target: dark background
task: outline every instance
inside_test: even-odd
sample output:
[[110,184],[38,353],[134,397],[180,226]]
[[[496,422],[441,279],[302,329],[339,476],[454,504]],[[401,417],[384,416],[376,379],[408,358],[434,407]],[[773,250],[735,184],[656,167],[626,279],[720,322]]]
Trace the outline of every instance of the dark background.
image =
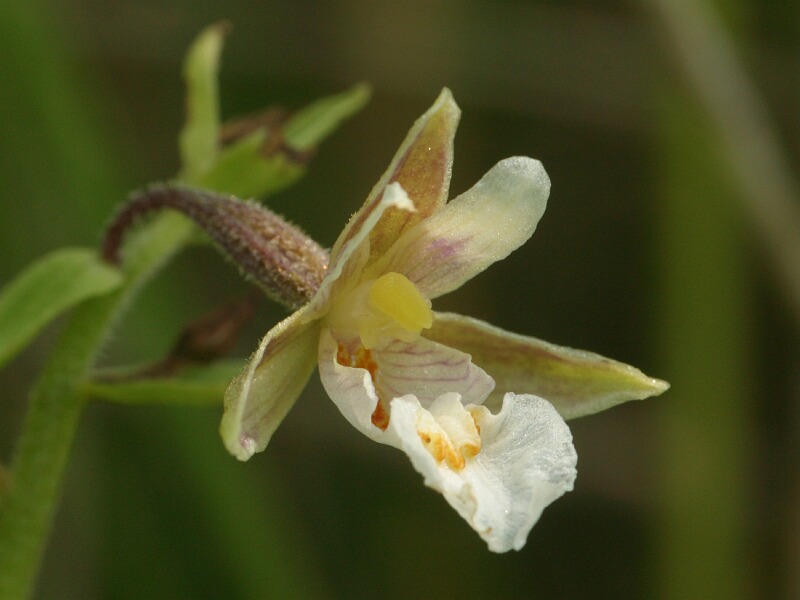
[[[220,82],[225,118],[277,103],[294,108],[363,80],[374,85],[372,102],[321,147],[303,181],[267,202],[328,246],[383,172],[411,124],[447,85],[462,108],[451,197],[467,189],[500,158],[525,154],[542,160],[553,183],[548,209],[532,241],[434,307],[477,316],[507,329],[622,359],[674,385],[663,397],[570,423],[580,459],[576,490],[547,509],[521,552],[495,556],[437,494],[425,488],[404,455],[370,442],[350,428],[323,394],[316,376],[265,452],[243,466],[225,454],[216,431],[221,409],[91,406],[79,431],[53,536],[43,567],[37,598],[707,598],[800,597],[800,531],[798,315],[757,220],[730,156],[720,115],[698,101],[697,89],[686,77],[656,3],[568,1],[242,2],[9,0],[0,10],[0,286],[37,256],[61,246],[94,246],[111,214],[131,190],[174,176],[179,165],[175,139],[184,118],[180,66],[186,48],[202,27],[224,18],[234,25],[224,52]],[[800,151],[800,9],[794,0],[714,3],[727,32],[794,179]],[[152,283],[117,331],[103,362],[121,364],[161,357],[186,321],[247,290],[234,269],[210,249],[187,250]],[[25,394],[58,331],[58,323],[0,374],[0,458],[8,459],[24,408]],[[239,345],[243,358],[283,312],[266,305]]]

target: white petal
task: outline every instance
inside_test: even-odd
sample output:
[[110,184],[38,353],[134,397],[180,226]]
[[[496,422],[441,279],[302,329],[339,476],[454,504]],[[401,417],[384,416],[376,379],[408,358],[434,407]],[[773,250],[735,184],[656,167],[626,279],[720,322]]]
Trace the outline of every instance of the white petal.
[[241,460],[247,460],[256,452],[262,451],[304,388],[316,362],[315,353],[319,328],[316,322],[304,322],[305,310],[301,309],[277,325],[266,335],[242,372],[230,385],[225,395],[223,418],[219,429],[227,450]]
[[457,288],[493,263],[504,258],[530,238],[545,209],[550,187],[550,181],[540,162],[526,157],[514,157],[499,162],[470,190],[450,202],[440,211],[404,232],[394,246],[369,270],[374,273],[397,272],[403,274],[416,285],[425,297],[434,298]]
[[[432,415],[422,407],[416,398],[408,396],[392,400],[390,426],[386,433],[394,432],[417,470],[424,476],[426,485],[440,491],[454,508],[487,543],[491,551],[500,552],[522,549],[529,532],[546,506],[574,487],[577,458],[568,427],[549,403],[535,396],[507,394],[500,413],[494,416],[483,407],[464,407],[475,417],[482,443],[479,453],[460,470],[451,469],[446,463],[437,461],[424,445],[417,430]],[[437,412],[451,411],[461,404],[456,394],[444,396],[436,402],[449,405]]]

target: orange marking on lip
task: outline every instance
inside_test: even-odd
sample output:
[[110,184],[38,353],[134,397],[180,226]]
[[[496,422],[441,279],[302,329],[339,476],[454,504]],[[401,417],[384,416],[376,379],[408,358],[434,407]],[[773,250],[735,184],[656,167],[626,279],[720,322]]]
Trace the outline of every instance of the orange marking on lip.
[[384,407],[383,402],[380,397],[371,416],[371,423],[383,431],[385,431],[388,427],[390,418],[389,415]]
[[373,358],[371,351],[359,344],[354,351],[346,347],[341,343],[337,343],[337,362],[344,366],[359,368],[364,369],[369,373],[375,387],[378,397],[378,401],[371,416],[371,420],[372,424],[384,431],[388,428],[390,417],[383,400],[377,390],[378,365]]
[[477,409],[471,406],[468,410],[478,436],[477,440],[471,441],[471,436],[467,435],[465,439],[459,439],[457,432],[455,441],[445,430],[438,430],[434,427],[426,426],[417,429],[417,433],[424,446],[438,464],[446,464],[452,471],[461,471],[466,467],[467,461],[472,459],[480,453],[482,444],[480,437],[480,427],[477,422],[481,412]]
[[455,471],[461,471],[466,465],[465,457],[458,449],[454,447],[450,439],[443,434],[434,432],[417,432],[423,444],[433,457],[437,463],[445,462],[449,468]]

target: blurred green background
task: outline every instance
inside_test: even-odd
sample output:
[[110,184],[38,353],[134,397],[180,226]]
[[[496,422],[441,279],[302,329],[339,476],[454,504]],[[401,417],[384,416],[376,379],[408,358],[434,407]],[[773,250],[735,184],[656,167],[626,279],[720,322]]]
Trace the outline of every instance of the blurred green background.
[[[452,196],[464,191],[499,159],[525,154],[542,160],[554,184],[548,210],[531,242],[437,305],[560,344],[587,348],[634,365],[674,385],[666,395],[570,423],[580,461],[576,490],[547,509],[521,552],[495,556],[437,494],[425,488],[404,455],[365,440],[342,419],[314,379],[265,452],[244,465],[226,455],[216,433],[221,409],[91,406],[79,431],[53,536],[45,558],[36,598],[693,598],[800,598],[800,311],[790,281],[800,268],[759,215],[773,206],[742,183],[743,170],[757,182],[774,179],[770,166],[793,184],[800,156],[800,5],[794,0],[703,2],[518,1],[340,2],[5,0],[0,9],[0,286],[37,256],[64,245],[95,245],[109,217],[130,191],[177,173],[176,137],[183,120],[181,62],[189,42],[206,25],[225,18],[234,25],[224,50],[221,82],[225,118],[277,103],[292,108],[366,80],[375,87],[372,102],[320,148],[305,179],[268,203],[328,246],[387,165],[413,121],[447,85],[464,111],[456,143]],[[210,249],[188,249],[150,285],[119,328],[103,359],[110,365],[162,356],[186,322],[248,289],[232,267]],[[768,125],[772,147],[789,167],[768,158],[758,140],[735,135],[750,115],[746,96],[721,93],[744,112],[721,113],[686,75],[676,38],[701,44],[688,56],[713,61],[704,81],[720,93],[731,83],[712,46],[672,17],[696,6],[712,7],[757,95],[755,116]],[[7,461],[25,407],[25,394],[58,331],[58,323],[0,374],[0,458]],[[264,306],[240,343],[242,357],[283,313],[278,307]],[[737,149],[753,152],[752,173],[736,163]],[[781,198],[796,212],[798,197],[791,185]],[[795,222],[778,218],[792,235]]]

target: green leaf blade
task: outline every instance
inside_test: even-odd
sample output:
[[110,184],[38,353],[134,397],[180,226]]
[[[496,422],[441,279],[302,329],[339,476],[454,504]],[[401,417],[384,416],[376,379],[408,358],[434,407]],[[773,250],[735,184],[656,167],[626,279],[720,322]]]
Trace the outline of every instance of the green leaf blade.
[[123,279],[118,270],[102,262],[95,250],[75,248],[56,251],[34,263],[0,291],[0,366],[2,366],[22,349],[54,318],[85,300],[111,292],[121,284]]

